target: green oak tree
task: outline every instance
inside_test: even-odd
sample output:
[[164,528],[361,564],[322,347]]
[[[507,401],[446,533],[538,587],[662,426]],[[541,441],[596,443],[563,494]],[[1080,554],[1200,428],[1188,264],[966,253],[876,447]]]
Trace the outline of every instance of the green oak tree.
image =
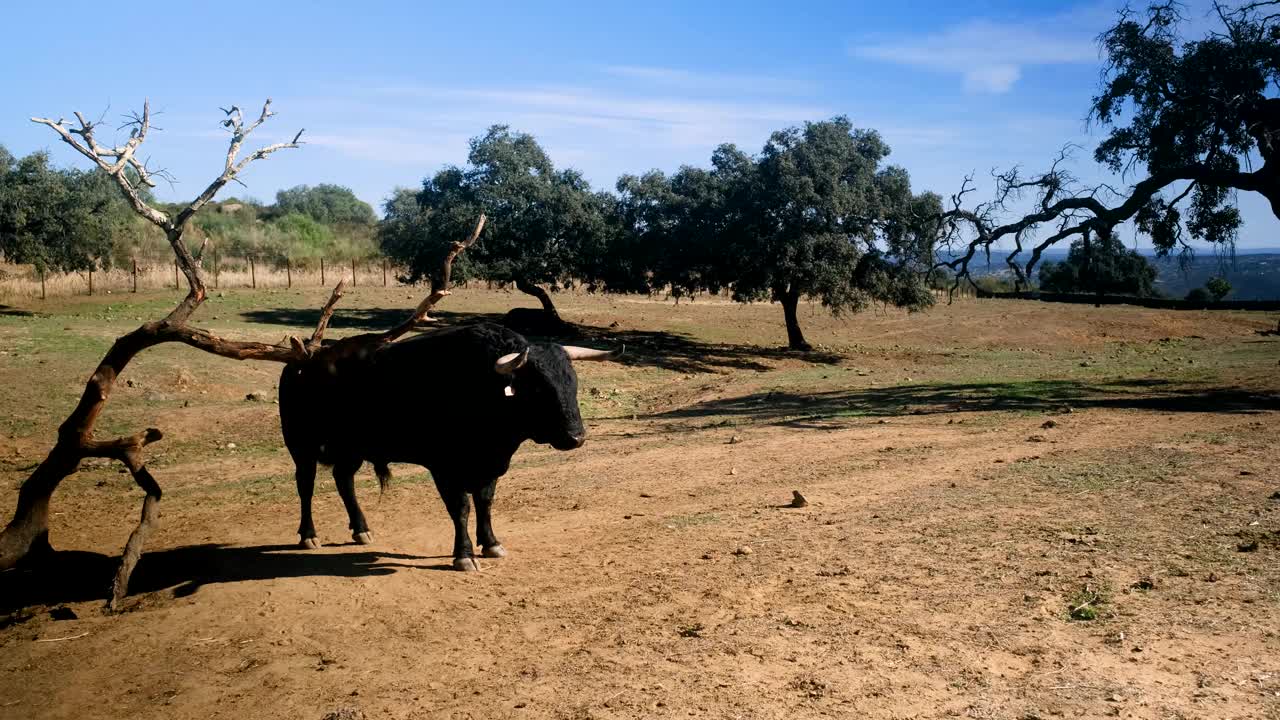
[[1099,40],[1104,59],[1101,84],[1089,110],[1090,123],[1105,133],[1093,154],[1096,161],[1132,185],[1082,185],[1057,161],[1044,173],[1023,178],[1016,170],[997,175],[994,199],[968,208],[964,200],[974,189],[968,177],[942,217],[957,253],[945,263],[965,276],[971,259],[1006,241],[1015,247],[1005,260],[1024,284],[1046,248],[1090,234],[1105,241],[1122,222],[1133,221],[1159,252],[1190,251],[1189,239],[1207,241],[1231,250],[1242,221],[1235,204],[1236,191],[1255,192],[1267,198],[1275,215],[1280,218],[1280,102],[1273,91],[1280,83],[1280,0],[1237,3],[1213,2],[1207,28],[1194,37],[1186,34],[1193,21],[1182,3],[1170,0],[1149,5],[1145,10],[1124,9]]
[[583,248],[595,242],[609,229],[602,200],[575,169],[557,169],[534,137],[497,124],[484,135],[471,140],[467,167],[446,167],[424,182],[417,201],[426,215],[427,236],[420,242],[383,245],[410,268],[409,280],[421,280],[426,269],[439,264],[428,259],[440,255],[442,244],[467,236],[479,214],[489,217],[484,240],[468,253],[470,271],[485,279],[514,284],[518,289],[537,298],[550,318],[559,320],[558,312],[544,285],[555,287],[582,277]]
[[1205,288],[1215,302],[1222,301],[1232,290],[1231,283],[1221,276],[1216,276],[1209,279],[1205,284]]
[[1084,293],[1151,296],[1156,294],[1154,285],[1157,273],[1145,257],[1127,247],[1114,235],[1096,239],[1087,236],[1072,242],[1067,257],[1061,262],[1045,262],[1040,270],[1040,287],[1044,291],[1066,293]]
[[931,264],[941,202],[932,194],[913,195],[906,170],[883,164],[890,150],[875,130],[855,129],[848,118],[841,116],[773,133],[758,157],[752,158],[731,145],[716,149],[708,177],[689,174],[688,182],[698,189],[685,193],[710,203],[685,214],[692,226],[684,237],[704,237],[712,245],[695,253],[698,258],[711,258],[699,280],[708,287],[729,286],[738,301],[776,300],[783,308],[789,347],[800,351],[810,349],[799,324],[797,308],[802,298],[812,298],[836,314],[860,310],[875,302],[917,309],[931,304],[934,297],[924,284],[923,273]]
[[47,153],[37,152],[17,160],[4,150],[0,155],[0,252],[11,262],[31,264],[42,270],[71,271],[88,270],[111,263],[113,242],[135,226],[135,220],[109,179],[101,172],[52,168]]
[[377,219],[372,207],[360,199],[348,188],[339,185],[322,183],[315,186],[300,185],[277,193],[274,211],[278,215],[301,214],[309,217],[319,223],[332,226],[348,225],[369,227],[374,225]]

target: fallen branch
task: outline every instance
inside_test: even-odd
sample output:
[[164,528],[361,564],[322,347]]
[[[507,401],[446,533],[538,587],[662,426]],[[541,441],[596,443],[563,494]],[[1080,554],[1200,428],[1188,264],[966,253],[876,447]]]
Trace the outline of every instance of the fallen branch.
[[87,636],[91,634],[91,633],[87,631],[77,635],[57,638],[37,639],[34,642],[59,642],[79,639]]

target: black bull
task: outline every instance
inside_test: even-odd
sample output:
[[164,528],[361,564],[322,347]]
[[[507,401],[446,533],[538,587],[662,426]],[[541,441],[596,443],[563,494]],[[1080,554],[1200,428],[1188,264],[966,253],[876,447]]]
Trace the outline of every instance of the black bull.
[[382,483],[389,479],[388,462],[416,463],[429,470],[454,524],[454,568],[461,570],[478,570],[468,529],[471,496],[476,500],[477,540],[485,557],[503,557],[506,553],[492,528],[491,507],[498,478],[505,474],[518,447],[527,439],[568,451],[582,446],[586,436],[577,401],[577,379],[571,360],[599,360],[613,357],[610,352],[530,342],[517,333],[494,324],[479,324],[439,330],[380,347],[357,341],[340,341],[322,349],[308,360],[287,364],[280,380],[280,413],[284,440],[294,461],[302,514],[299,530],[303,547],[319,547],[310,511],[317,463],[329,464],[348,514],[353,538],[358,544],[371,542],[371,534],[354,492],[354,474],[366,460],[372,462]]

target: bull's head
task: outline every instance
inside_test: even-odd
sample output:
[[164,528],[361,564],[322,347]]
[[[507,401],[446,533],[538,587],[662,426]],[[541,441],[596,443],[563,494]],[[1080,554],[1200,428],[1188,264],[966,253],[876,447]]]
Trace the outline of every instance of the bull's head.
[[506,402],[514,404],[531,439],[538,443],[549,444],[559,450],[573,450],[585,443],[587,433],[580,414],[577,396],[577,380],[572,361],[609,360],[622,352],[618,352],[552,344],[533,344],[520,353],[510,353],[497,359],[494,370],[506,379]]

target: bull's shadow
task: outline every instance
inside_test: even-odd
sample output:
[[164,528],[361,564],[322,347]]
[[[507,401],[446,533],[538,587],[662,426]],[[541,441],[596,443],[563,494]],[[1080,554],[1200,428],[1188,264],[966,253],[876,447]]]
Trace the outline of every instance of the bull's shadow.
[[[772,368],[763,360],[800,359],[816,363],[835,363],[841,359],[838,354],[823,352],[798,353],[784,348],[702,342],[685,333],[643,330],[632,330],[567,323],[566,334],[559,336],[541,336],[525,332],[530,339],[583,344],[604,348],[626,345],[626,353],[618,360],[626,365],[655,367],[685,373],[699,373],[735,370],[767,371]],[[403,308],[369,308],[339,309],[333,315],[329,327],[362,332],[374,332],[392,328],[404,320],[407,310]],[[319,309],[297,308],[278,308],[247,311],[240,316],[251,322],[305,328],[314,327],[320,316]],[[477,322],[503,323],[504,313],[474,313],[433,310],[432,315],[440,322],[422,326],[421,330]]]
[[[336,553],[301,550],[295,545],[272,545],[241,547],[213,544],[202,544],[144,553],[132,577],[129,586],[130,596],[169,589],[178,597],[192,595],[205,585],[297,577],[366,577],[392,574],[402,569],[428,569],[451,570],[450,558],[443,556],[424,556],[369,550],[363,546],[349,545],[350,551]],[[24,566],[0,574],[0,612],[11,612],[25,607],[107,599],[112,579],[119,564],[119,557],[84,551],[56,551]]]

